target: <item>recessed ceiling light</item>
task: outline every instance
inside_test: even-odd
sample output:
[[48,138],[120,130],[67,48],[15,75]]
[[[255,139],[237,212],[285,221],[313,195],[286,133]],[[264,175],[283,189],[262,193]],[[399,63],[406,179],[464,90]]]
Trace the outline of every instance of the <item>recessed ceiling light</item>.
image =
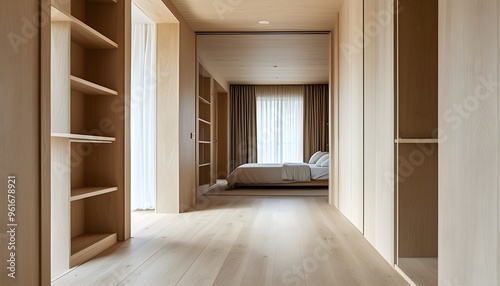
[[266,25],[270,23],[269,21],[263,20],[261,21],[260,21],[257,23],[264,25]]

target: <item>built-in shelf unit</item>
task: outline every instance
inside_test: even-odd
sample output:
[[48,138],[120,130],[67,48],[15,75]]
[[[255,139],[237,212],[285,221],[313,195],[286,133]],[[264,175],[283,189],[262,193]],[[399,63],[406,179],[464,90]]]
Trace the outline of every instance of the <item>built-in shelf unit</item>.
[[124,62],[125,24],[125,6],[130,1],[99,0],[73,0],[61,2],[53,0],[51,10],[51,156],[51,258],[52,280],[74,267],[85,262],[121,240],[125,240],[125,211],[124,196],[125,192],[124,141],[125,118],[124,114],[125,66]]
[[397,125],[395,138],[397,165],[397,210],[397,268],[417,285],[438,285],[437,275],[438,257],[438,138],[437,130],[438,122],[438,0],[422,1],[402,0],[399,6],[405,8],[397,13],[397,26],[396,39],[397,53],[396,57],[397,69],[396,111]]
[[198,74],[197,119],[197,145],[198,185],[200,191],[206,190],[210,186],[214,184],[216,178],[214,174],[215,167],[214,160],[214,150],[215,146],[214,139],[214,103],[215,97],[214,93],[215,87],[215,81],[208,72],[204,69],[202,65],[199,65]]

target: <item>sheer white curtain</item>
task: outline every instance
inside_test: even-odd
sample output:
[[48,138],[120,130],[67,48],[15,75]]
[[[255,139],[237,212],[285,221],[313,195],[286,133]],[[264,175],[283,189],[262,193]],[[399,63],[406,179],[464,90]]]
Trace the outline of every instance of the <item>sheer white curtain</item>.
[[153,24],[132,24],[131,53],[132,51],[131,74],[131,206],[132,210],[154,209],[156,188],[155,183],[156,166],[155,156],[156,140],[155,136],[156,100],[156,26]]
[[304,107],[303,86],[256,86],[257,116],[257,159],[258,163],[270,163],[303,162],[303,123],[304,119],[303,114]]

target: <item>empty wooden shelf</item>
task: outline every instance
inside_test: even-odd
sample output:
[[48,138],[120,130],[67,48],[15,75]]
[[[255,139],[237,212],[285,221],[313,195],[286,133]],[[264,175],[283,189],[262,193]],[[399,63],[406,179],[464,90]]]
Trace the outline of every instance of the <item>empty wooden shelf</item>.
[[418,139],[404,138],[400,138],[395,140],[395,143],[404,144],[427,144],[427,143],[431,144],[435,143],[439,143],[439,139]]
[[206,120],[199,118],[198,120],[201,122],[206,123],[204,124],[210,125],[211,123]]
[[88,233],[77,236],[71,239],[71,248],[70,267],[74,267],[87,261],[96,255],[115,244],[117,241],[117,233],[105,234],[86,234]]
[[71,142],[90,143],[110,143],[116,140],[114,137],[95,136],[93,135],[76,134],[66,133],[52,133],[52,137],[66,138],[70,139]]
[[72,188],[71,193],[70,201],[80,200],[83,199],[91,197],[108,193],[113,192],[117,190],[117,187],[82,187],[80,188]]
[[200,96],[199,98],[201,103],[202,103],[210,105],[210,102],[206,99]]
[[108,88],[77,77],[72,75],[70,76],[71,88],[71,89],[79,91],[85,94],[94,95],[118,95],[117,91]]
[[78,19],[64,12],[53,6],[51,8],[51,18],[53,22],[71,22],[71,40],[76,43],[86,48],[101,49],[111,49],[118,48],[117,44],[91,27],[87,25]]

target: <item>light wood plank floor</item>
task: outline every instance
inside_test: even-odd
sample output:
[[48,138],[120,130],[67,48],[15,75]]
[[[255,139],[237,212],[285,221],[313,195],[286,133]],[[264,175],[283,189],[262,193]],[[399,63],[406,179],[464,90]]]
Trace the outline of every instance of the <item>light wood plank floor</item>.
[[337,285],[341,286],[350,285],[408,285],[404,280],[367,242],[355,227],[322,197],[203,197],[203,202],[191,212],[180,214],[154,214],[150,212],[138,212],[133,214],[134,225],[132,238],[113,247],[92,260],[78,267],[55,281],[53,285],[186,285],[192,286],[207,285],[226,285],[230,286],[247,285],[257,286],[266,285]]
[[418,286],[438,286],[438,258],[399,258],[399,262],[398,265],[403,272]]

